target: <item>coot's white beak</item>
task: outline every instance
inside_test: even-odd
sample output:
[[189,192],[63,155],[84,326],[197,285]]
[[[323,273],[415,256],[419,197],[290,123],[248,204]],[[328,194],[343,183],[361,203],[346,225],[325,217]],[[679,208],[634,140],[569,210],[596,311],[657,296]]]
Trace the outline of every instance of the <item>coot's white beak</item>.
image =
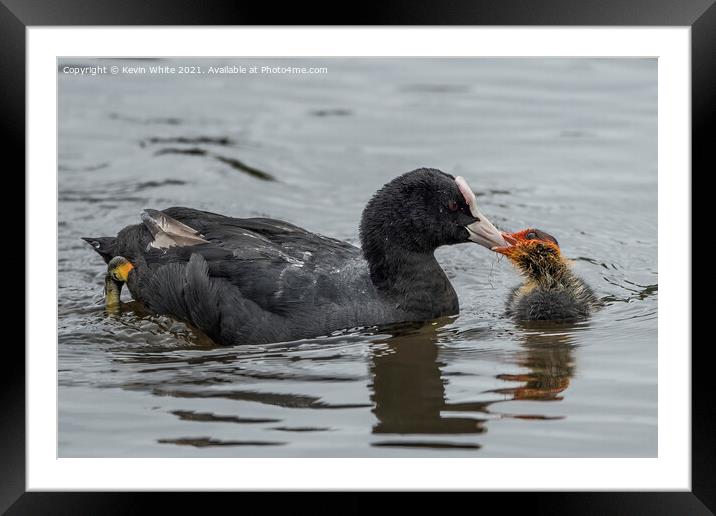
[[464,178],[459,175],[455,180],[461,193],[470,209],[472,216],[478,220],[466,226],[470,240],[490,249],[494,247],[501,247],[509,245],[504,238],[501,232],[478,210],[474,193]]

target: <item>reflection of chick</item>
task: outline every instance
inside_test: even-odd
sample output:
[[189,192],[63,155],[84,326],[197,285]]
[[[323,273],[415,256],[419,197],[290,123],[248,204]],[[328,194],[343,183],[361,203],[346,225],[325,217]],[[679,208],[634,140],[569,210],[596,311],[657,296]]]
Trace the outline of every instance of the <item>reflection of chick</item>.
[[527,372],[520,374],[500,374],[497,378],[513,382],[524,382],[523,385],[500,389],[496,391],[505,394],[511,394],[513,399],[524,400],[536,400],[545,401],[562,399],[561,393],[569,387],[571,379],[575,374],[574,340],[573,333],[561,326],[559,332],[549,331],[555,326],[542,322],[519,322],[518,327],[523,331],[521,336],[524,353],[517,354],[517,363],[522,367],[526,368]]
[[525,277],[525,283],[512,291],[507,303],[507,313],[520,320],[561,320],[566,321],[586,318],[598,304],[598,300],[590,287],[572,273],[566,260],[562,255],[556,239],[550,235],[538,229],[527,229],[515,233],[502,235],[512,245],[492,249],[506,256],[513,262]]

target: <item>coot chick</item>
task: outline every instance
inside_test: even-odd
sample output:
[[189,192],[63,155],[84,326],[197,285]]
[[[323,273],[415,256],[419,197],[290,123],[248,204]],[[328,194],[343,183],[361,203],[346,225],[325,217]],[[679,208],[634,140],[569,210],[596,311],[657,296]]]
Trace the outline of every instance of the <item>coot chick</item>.
[[383,186],[367,204],[360,222],[361,247],[306,231],[288,222],[265,218],[235,218],[184,207],[143,211],[141,224],[124,227],[116,237],[85,238],[109,265],[105,283],[107,309],[116,310],[122,285],[126,283],[133,297],[155,313],[174,316],[202,330],[218,344],[227,345],[279,342],[325,335],[341,329],[427,320],[459,313],[458,296],[433,254],[439,246],[473,242],[489,248],[508,245],[501,233],[478,211],[474,194],[465,180],[434,169],[419,169],[402,175]]
[[600,303],[591,288],[571,271],[568,261],[562,256],[557,240],[551,235],[538,229],[526,229],[515,233],[502,233],[510,245],[492,248],[494,251],[507,256],[523,275],[525,279],[524,283],[512,291],[507,302],[507,313],[519,320],[547,320],[572,321],[587,318]]

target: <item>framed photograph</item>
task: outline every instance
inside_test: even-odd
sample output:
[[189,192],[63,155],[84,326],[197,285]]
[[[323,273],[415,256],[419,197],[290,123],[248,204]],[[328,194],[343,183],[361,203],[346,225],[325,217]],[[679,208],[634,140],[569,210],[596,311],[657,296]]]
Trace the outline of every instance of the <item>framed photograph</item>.
[[8,362],[20,364],[6,374],[1,508],[12,514],[43,512],[123,512],[136,502],[137,491],[461,491],[475,492],[526,491],[521,503],[567,514],[590,512],[711,514],[714,509],[714,424],[703,353],[691,340],[691,169],[713,165],[707,136],[716,88],[716,9],[710,2],[664,3],[658,11],[645,2],[614,2],[596,7],[549,1],[525,12],[514,3],[384,12],[370,20],[307,19],[309,11],[283,26],[284,14],[175,4],[130,5],[4,1],[0,9],[7,151],[16,154],[26,170],[26,349],[10,348]]

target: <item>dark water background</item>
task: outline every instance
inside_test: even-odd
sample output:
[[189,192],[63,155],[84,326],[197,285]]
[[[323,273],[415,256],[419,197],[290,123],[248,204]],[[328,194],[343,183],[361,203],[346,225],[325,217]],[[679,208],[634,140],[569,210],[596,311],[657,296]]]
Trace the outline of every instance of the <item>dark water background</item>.
[[[539,457],[657,456],[657,62],[649,59],[325,59],[92,60],[77,58],[59,62],[59,287],[59,456],[400,456]],[[103,263],[79,237],[109,235],[138,220],[141,209],[183,205],[242,217],[263,215],[288,220],[307,229],[356,243],[359,216],[370,195],[392,177],[424,165],[467,177],[483,210],[501,230],[537,226],[555,235],[576,269],[609,304],[589,321],[573,325],[522,325],[503,318],[504,299],[519,279],[509,263],[473,243],[441,249],[436,254],[460,296],[461,316],[402,330],[355,332],[277,345],[216,348],[181,323],[130,308],[121,317],[107,317],[102,306]],[[328,67],[327,75],[104,75],[77,77],[62,73],[64,65],[168,65],[291,65]]]

